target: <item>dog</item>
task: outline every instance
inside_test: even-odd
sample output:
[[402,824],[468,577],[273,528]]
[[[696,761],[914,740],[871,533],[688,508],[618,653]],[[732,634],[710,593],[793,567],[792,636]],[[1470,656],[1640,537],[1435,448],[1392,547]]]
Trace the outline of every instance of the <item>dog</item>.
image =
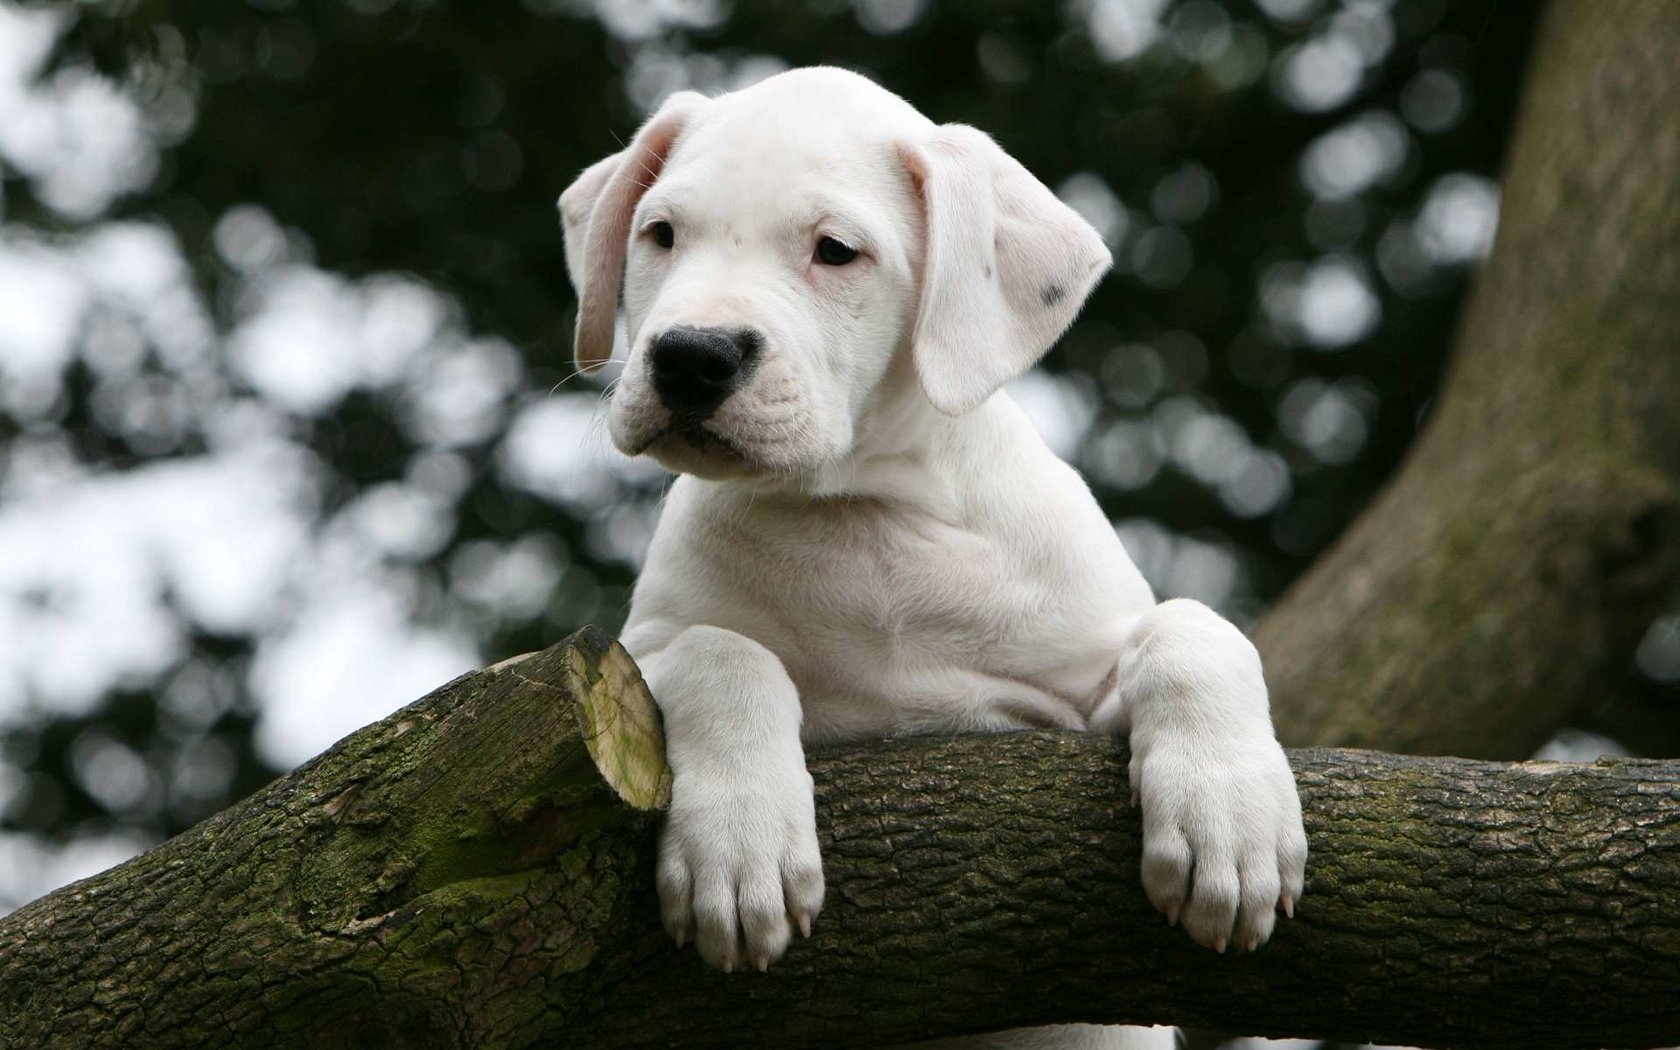
[[574,355],[579,370],[599,370],[611,357],[621,296],[628,356],[607,410],[613,444],[675,472],[621,635],[662,711],[674,788],[659,844],[657,887],[665,929],[719,969],[766,968],[818,917],[825,891],[803,745],[897,735],[1053,728],[1129,735],[1131,798],[1143,811],[1142,883],[1152,904],[1205,947],[1255,950],[1301,896],[1307,847],[1294,780],[1271,724],[1259,655],[1238,629],[1194,600],[1157,601],[1080,476],[1054,455],[1002,387],[1034,364],[1069,325],[1112,260],[1098,233],[982,131],[933,123],[902,99],[856,73],[822,67],[793,70],[717,98],[684,91],[669,98],[623,150],[587,168],[559,198],[569,274],[580,296]]

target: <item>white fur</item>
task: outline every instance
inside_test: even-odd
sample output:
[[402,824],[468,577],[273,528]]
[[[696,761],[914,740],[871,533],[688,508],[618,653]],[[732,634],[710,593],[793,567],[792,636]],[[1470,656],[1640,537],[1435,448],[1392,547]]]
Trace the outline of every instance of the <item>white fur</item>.
[[[649,454],[678,472],[634,596],[622,642],[639,661],[664,714],[675,788],[661,843],[659,890],[667,928],[717,967],[768,966],[820,908],[823,882],[802,745],[896,734],[1057,727],[1131,734],[1131,789],[1144,814],[1143,883],[1152,902],[1204,946],[1255,948],[1271,934],[1276,906],[1299,898],[1307,849],[1293,778],[1272,731],[1259,656],[1239,631],[1197,602],[1156,602],[1081,478],[1053,454],[1000,386],[1035,362],[1071,321],[1109,259],[1096,233],[987,137],[971,128],[933,125],[902,100],[855,74],[823,68],[791,71],[718,99],[683,93],[664,106],[625,151],[588,169],[562,198],[570,272],[580,286],[579,367],[605,360],[621,275],[630,355],[609,412],[613,440],[628,454]],[[756,372],[707,422],[716,443],[682,436],[648,382],[648,341],[671,325],[753,326],[765,339]],[[849,266],[822,266],[811,257],[820,237],[834,235],[863,252]],[[671,222],[676,246],[660,249],[649,230]]]

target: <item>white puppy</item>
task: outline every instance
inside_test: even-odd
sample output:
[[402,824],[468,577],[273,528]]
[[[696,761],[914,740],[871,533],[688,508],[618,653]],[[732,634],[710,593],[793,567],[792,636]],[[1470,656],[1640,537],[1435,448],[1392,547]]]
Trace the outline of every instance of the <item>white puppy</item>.
[[662,709],[675,785],[660,847],[658,887],[666,928],[716,967],[768,966],[821,909],[823,880],[803,745],[897,734],[1053,727],[1130,734],[1130,788],[1144,818],[1143,884],[1153,904],[1207,947],[1255,949],[1301,893],[1306,844],[1293,777],[1273,733],[1258,653],[1236,628],[1196,601],[1156,601],[1080,477],[1052,453],[1001,387],[1033,364],[1069,324],[1111,259],[1097,233],[984,134],[967,126],[933,124],[898,97],[853,73],[818,67],[792,71],[720,98],[675,94],[622,151],[588,168],[561,198],[569,270],[580,295],[576,363],[593,370],[610,357],[622,282],[629,357],[610,404],[611,438],[625,454],[649,455],[676,472],[622,635]]

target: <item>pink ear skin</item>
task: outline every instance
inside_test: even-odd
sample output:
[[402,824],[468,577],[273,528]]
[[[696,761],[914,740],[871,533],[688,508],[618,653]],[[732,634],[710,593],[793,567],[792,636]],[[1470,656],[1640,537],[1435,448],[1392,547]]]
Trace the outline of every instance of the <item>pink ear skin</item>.
[[560,197],[560,206],[566,239],[568,272],[579,294],[580,302],[573,359],[579,371],[593,372],[611,357],[613,332],[630,233],[629,225],[637,204],[658,177],[676,141],[706,99],[690,91],[673,95],[642,127],[628,147],[586,169]]
[[914,335],[913,360],[924,393],[939,410],[953,416],[973,410],[1007,382],[1032,366],[1070,325],[1094,285],[1111,263],[1110,253],[1094,229],[984,133],[965,125],[942,125],[925,141],[900,146],[899,151],[924,208],[925,250],[921,295]]

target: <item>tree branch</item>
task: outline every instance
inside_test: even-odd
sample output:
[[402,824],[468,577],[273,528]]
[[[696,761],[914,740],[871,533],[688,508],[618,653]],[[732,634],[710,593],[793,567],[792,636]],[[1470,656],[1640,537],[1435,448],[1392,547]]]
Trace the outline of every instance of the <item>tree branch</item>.
[[0,1046],[736,1046],[852,1046],[1051,1021],[1172,1022],[1247,1032],[1442,1046],[1672,1046],[1680,1030],[1680,765],[1630,761],[1583,766],[1416,759],[1354,751],[1294,752],[1313,852],[1300,912],[1259,954],[1221,956],[1199,949],[1148,907],[1138,883],[1138,821],[1124,803],[1124,750],[1099,736],[1046,733],[901,740],[812,752],[830,897],[815,934],[768,974],[715,975],[660,932],[652,888],[652,830],[669,788],[656,712],[628,656],[591,630],[541,653],[460,679],[364,731],[242,803],[119,868],[58,891],[0,921]]

